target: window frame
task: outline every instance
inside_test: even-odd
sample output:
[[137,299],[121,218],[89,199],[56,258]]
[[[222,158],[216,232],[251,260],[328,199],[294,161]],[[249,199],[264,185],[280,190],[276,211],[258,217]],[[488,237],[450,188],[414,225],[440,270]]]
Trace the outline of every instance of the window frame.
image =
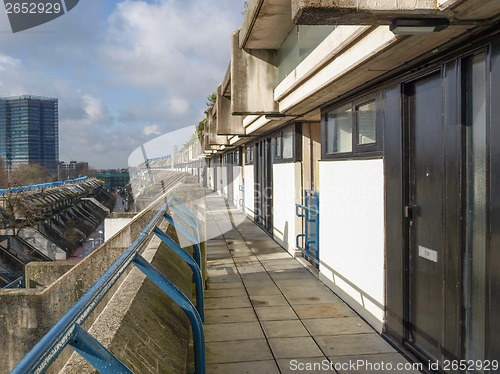
[[[302,160],[302,128],[301,123],[294,122],[286,125],[282,127],[277,131],[271,134],[272,142],[272,156],[273,164],[282,163],[288,163],[300,161]],[[284,146],[283,133],[291,129],[292,129],[292,157],[283,157]],[[280,139],[279,146],[280,144],[280,155],[278,155],[278,143],[277,139]]]
[[245,165],[252,165],[254,164],[255,156],[255,143],[250,144],[252,145],[245,145],[245,153],[244,151],[245,157]]
[[[383,89],[359,97],[354,99],[344,100],[322,108],[321,123],[321,160],[342,159],[370,158],[383,156],[383,94]],[[327,153],[328,140],[328,117],[329,113],[346,105],[350,105],[352,118],[351,123],[351,151],[345,152]],[[358,118],[358,108],[363,105],[371,102],[374,101],[376,110],[375,121],[375,133],[376,139],[375,143],[363,144],[358,144],[359,133]]]

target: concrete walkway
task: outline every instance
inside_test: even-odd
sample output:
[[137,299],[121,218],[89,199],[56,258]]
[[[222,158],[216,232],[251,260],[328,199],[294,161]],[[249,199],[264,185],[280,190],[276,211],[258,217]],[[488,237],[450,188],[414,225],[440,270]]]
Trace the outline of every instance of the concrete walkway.
[[[419,373],[408,368],[397,370],[396,364],[408,364],[406,360],[388,344],[338,297],[251,221],[235,208],[227,206],[223,199],[211,194],[207,199],[207,231],[212,238],[208,242],[208,288],[206,292],[206,321],[205,325],[207,373],[315,373],[363,373],[388,372]],[[361,364],[356,367],[351,366],[353,362]],[[388,363],[393,366],[389,370]]]

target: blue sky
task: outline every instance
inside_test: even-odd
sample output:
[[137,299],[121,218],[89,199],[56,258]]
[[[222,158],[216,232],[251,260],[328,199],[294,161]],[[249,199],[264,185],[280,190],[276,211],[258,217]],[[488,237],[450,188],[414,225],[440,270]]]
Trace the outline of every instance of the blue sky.
[[60,159],[67,162],[71,160],[87,161],[95,168],[126,167],[129,154],[142,144],[158,136],[183,127],[196,125],[202,118],[207,96],[214,91],[223,78],[230,59],[230,36],[242,23],[243,0],[123,0],[80,0],[79,4],[69,13],[53,21],[30,30],[13,34],[2,4],[0,7],[0,97],[27,94],[59,98]]

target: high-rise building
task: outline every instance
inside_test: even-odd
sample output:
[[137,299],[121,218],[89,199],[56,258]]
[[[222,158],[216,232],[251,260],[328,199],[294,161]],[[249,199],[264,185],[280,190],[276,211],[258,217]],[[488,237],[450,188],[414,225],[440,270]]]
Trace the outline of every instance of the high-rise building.
[[5,168],[10,171],[23,164],[38,164],[45,168],[49,173],[57,172],[59,153],[58,130],[58,102],[57,98],[50,98],[25,95],[16,97],[0,98],[0,155],[4,160]]

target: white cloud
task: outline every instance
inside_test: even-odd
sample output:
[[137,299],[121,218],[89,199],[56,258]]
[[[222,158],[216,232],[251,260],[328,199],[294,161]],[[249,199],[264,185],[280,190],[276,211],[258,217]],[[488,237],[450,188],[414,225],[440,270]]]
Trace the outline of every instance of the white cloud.
[[20,60],[7,55],[3,54],[0,53],[0,71],[5,71],[5,70],[7,66],[14,67],[22,64]]
[[242,23],[243,0],[156,0],[147,2],[140,0],[106,0],[106,2],[86,1],[81,3],[65,16],[30,31],[13,34],[3,27],[7,17],[0,13],[0,96],[29,94],[59,98],[60,157],[67,162],[71,159],[86,161],[96,167],[126,166],[129,153],[152,136],[190,125],[196,125],[203,115],[207,95],[213,92],[223,78],[229,59],[230,35]]
[[144,1],[132,1],[128,0],[118,4],[116,10],[110,18],[110,25],[106,39],[105,47],[102,51],[102,57],[112,73],[121,81],[137,87],[166,87],[171,93],[198,94],[207,90],[213,91],[214,79],[221,80],[229,62],[229,53],[230,35],[241,23],[241,15],[235,16],[235,10],[242,8],[242,2],[230,0],[211,2],[205,1],[161,0],[151,4]]
[[143,133],[145,136],[156,135],[160,135],[161,133],[161,132],[158,125],[150,125],[152,126],[147,126],[143,129]]

